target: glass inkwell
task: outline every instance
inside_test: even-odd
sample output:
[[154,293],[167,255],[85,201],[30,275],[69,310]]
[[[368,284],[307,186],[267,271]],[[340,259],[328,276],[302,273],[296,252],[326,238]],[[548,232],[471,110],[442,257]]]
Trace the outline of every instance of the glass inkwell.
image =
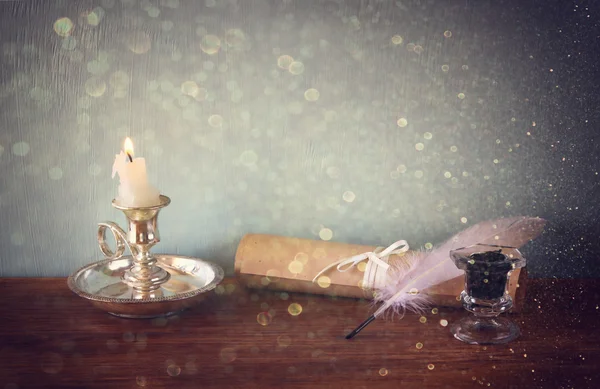
[[500,344],[507,343],[517,338],[521,334],[518,326],[508,319],[499,315],[510,310],[513,304],[512,299],[507,290],[510,276],[514,269],[521,268],[526,265],[526,261],[516,248],[510,247],[478,244],[471,246],[450,251],[450,256],[458,268],[465,271],[465,288],[459,297],[464,308],[473,314],[458,321],[450,329],[455,338],[469,344]]

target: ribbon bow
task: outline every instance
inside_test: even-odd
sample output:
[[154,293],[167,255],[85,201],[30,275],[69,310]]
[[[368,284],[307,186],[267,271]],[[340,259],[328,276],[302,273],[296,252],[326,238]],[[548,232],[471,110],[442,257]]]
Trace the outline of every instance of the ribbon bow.
[[[389,267],[387,260],[390,255],[400,254],[408,251],[409,249],[408,243],[404,240],[395,242],[382,251],[378,252],[379,248],[373,252],[368,252],[356,255],[349,258],[345,258],[335,262],[327,266],[323,269],[313,278],[312,283],[316,282],[319,277],[335,266],[339,272],[345,272],[356,266],[361,262],[367,259],[369,260],[367,266],[374,266],[385,271],[387,271]],[[367,274],[365,274],[365,278],[367,278]]]

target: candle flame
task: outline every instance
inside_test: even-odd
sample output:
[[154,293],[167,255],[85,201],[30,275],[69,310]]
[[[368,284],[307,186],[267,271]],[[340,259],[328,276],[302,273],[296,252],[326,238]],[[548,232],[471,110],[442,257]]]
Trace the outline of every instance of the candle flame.
[[127,137],[124,142],[124,150],[127,155],[132,158],[133,158],[134,153],[134,149],[133,144],[130,138],[128,137]]

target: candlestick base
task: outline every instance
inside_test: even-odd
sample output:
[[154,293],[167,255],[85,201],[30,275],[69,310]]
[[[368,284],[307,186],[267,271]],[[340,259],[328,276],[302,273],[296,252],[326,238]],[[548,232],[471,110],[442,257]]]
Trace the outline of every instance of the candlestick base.
[[171,255],[154,254],[158,266],[168,272],[170,278],[156,289],[146,292],[142,292],[127,283],[124,276],[134,263],[134,259],[130,256],[124,256],[117,259],[107,259],[84,266],[68,278],[68,285],[73,292],[89,301],[96,307],[113,315],[129,318],[150,318],[171,315],[194,305],[201,301],[207,296],[207,292],[215,288],[223,280],[223,271],[219,266],[197,258]]

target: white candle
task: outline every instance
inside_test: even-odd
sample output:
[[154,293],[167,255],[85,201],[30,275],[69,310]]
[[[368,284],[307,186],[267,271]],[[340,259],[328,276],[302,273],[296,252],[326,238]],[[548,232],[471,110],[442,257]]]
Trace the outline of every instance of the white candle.
[[117,203],[122,206],[133,207],[142,207],[158,205],[160,201],[159,198],[159,191],[148,182],[145,162],[145,158],[133,158],[133,145],[130,138],[126,138],[124,145],[124,150],[115,156],[112,177],[117,173],[119,174],[120,182],[118,189]]

